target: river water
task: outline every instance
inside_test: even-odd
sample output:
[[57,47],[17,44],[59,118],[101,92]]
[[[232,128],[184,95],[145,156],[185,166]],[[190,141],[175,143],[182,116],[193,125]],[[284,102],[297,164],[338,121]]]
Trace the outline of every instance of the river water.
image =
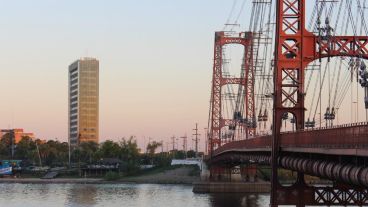
[[236,207],[240,206],[245,207],[264,207],[268,206],[269,200],[269,195],[265,194],[196,194],[192,193],[192,186],[178,185],[162,185],[140,184],[0,184],[0,206],[3,207],[67,207],[124,207],[181,207]]

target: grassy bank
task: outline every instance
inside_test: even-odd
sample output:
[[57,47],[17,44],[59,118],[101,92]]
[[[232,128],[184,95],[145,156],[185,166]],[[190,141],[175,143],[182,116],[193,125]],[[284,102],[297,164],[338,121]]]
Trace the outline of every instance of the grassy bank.
[[191,184],[194,182],[199,181],[200,169],[196,166],[168,166],[166,167],[158,167],[145,170],[133,175],[124,176],[119,179],[119,181],[139,183],[143,183],[166,184]]

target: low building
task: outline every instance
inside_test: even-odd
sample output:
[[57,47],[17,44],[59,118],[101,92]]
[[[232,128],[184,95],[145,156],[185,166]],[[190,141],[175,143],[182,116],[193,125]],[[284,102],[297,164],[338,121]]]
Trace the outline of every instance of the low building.
[[171,162],[172,167],[174,165],[197,165],[201,170],[202,168],[202,160],[198,158],[189,158],[185,159],[173,159]]
[[14,144],[16,144],[24,137],[31,137],[29,138],[34,139],[35,137],[34,133],[24,132],[24,129],[17,128],[19,129],[1,129],[0,132],[0,137],[2,138],[6,135],[10,133],[14,138]]
[[97,162],[97,163],[86,165],[86,167],[82,168],[82,171],[83,175],[87,177],[92,176],[103,176],[108,172],[115,172],[119,173],[121,171],[119,170],[124,170],[125,167],[126,169],[126,163],[116,158],[104,158]]

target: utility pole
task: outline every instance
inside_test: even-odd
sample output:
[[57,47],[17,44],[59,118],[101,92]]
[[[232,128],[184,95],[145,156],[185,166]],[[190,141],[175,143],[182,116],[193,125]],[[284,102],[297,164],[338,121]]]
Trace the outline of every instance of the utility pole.
[[195,132],[193,135],[195,136],[195,139],[192,141],[195,141],[195,147],[196,157],[198,157],[198,143],[199,141],[198,136],[201,134],[198,134],[198,123],[196,123],[196,128],[192,130],[196,131]]
[[175,136],[173,136],[171,137],[172,141],[172,150],[175,151],[175,138],[176,140]]
[[149,136],[148,144],[152,144],[151,143],[152,138],[150,137]]
[[38,141],[35,141],[37,152],[38,150],[39,164],[41,168],[42,166],[42,162],[39,149],[37,142]]
[[205,152],[208,156],[208,128],[204,128],[205,138]]
[[173,136],[171,137],[172,141],[172,158],[175,159],[175,140],[176,140],[175,136]]
[[15,135],[15,130],[13,129],[9,131],[11,132],[9,133],[11,141],[11,158],[14,159],[14,149]]
[[143,136],[144,143],[143,144],[143,148],[146,155],[147,153],[146,144],[146,140],[145,136]]
[[186,159],[187,157],[187,135],[184,136],[180,138],[184,139],[183,140],[183,149],[185,156]]
[[166,152],[169,153],[169,142],[166,142]]
[[164,143],[162,139],[160,143],[161,145],[161,153],[163,153],[164,149]]

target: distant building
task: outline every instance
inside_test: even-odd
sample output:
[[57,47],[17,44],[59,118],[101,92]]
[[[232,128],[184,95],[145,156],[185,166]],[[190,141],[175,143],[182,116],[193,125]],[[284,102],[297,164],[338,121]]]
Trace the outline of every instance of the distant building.
[[24,137],[28,137],[32,139],[34,139],[35,138],[34,133],[28,133],[24,132],[24,129],[1,129],[0,132],[0,137],[3,138],[3,136],[10,133],[10,134],[14,136],[14,144],[16,144]]
[[99,61],[94,58],[83,58],[76,61],[69,66],[69,117],[68,122],[69,142],[71,146],[75,146],[82,142],[92,141],[98,143],[99,141]]

